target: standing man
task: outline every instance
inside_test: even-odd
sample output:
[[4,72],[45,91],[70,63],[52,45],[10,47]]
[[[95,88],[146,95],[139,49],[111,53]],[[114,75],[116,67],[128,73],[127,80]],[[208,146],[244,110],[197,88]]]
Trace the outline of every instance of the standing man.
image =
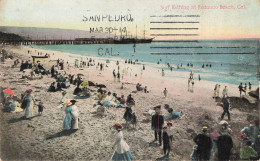
[[232,138],[228,135],[221,135],[223,136],[219,136],[216,142],[218,151],[218,159],[222,161],[229,161],[229,160],[231,154],[231,150],[233,147],[233,143]]
[[152,117],[151,127],[153,131],[154,130],[155,141],[157,141],[157,133],[159,136],[159,146],[161,146],[161,139],[162,127],[164,123],[164,119],[162,115],[160,115],[161,106],[159,105],[160,106],[156,106],[155,109],[156,115],[155,113]]
[[163,92],[165,97],[167,97],[167,93],[168,93],[167,89],[165,88]]
[[228,90],[226,85],[222,92],[223,98],[227,98],[228,96]]
[[202,134],[197,135],[194,139],[194,141],[197,145],[198,146],[197,148],[197,152],[196,150],[198,161],[202,161],[203,159],[203,161],[211,159],[210,158],[210,154],[212,146],[212,142],[210,138],[207,134],[207,129],[208,129],[205,125],[202,130]]
[[229,122],[231,120],[230,117],[230,111],[229,113],[230,107],[230,103],[228,98],[226,98],[225,100],[224,98],[223,106],[223,110],[224,110],[221,116],[221,120],[223,120],[225,113],[227,113]]
[[238,86],[240,94],[240,98],[243,90],[243,88],[242,83],[241,82],[239,86]]

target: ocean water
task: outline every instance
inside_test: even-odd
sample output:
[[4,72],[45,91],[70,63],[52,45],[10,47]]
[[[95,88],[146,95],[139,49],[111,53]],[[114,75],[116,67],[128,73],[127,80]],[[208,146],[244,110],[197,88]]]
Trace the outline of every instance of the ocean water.
[[[206,40],[202,41],[193,41],[185,42],[181,41],[177,42],[153,42],[149,44],[136,44],[135,51],[134,50],[133,44],[97,44],[75,45],[35,45],[30,47],[53,51],[58,51],[81,55],[84,56],[89,56],[98,57],[102,59],[112,58],[116,58],[138,60],[139,63],[149,65],[159,69],[170,70],[166,65],[168,63],[174,67],[173,71],[193,71],[196,77],[199,73],[204,81],[205,80],[223,83],[239,84],[241,82],[246,83],[250,82],[254,85],[258,85],[259,77],[258,67],[259,65],[259,40]],[[188,63],[192,63],[193,67],[187,66]],[[206,66],[206,64],[212,64],[211,68]],[[182,63],[181,69],[177,69],[177,65],[181,66]],[[158,60],[161,65],[157,65]],[[203,63],[205,67],[202,68]]]

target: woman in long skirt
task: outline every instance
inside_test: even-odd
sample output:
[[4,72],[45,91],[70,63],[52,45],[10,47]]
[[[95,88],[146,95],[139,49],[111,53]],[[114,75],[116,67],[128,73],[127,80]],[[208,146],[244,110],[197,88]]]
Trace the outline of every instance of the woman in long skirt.
[[77,130],[78,128],[79,113],[78,109],[76,105],[77,100],[72,100],[70,101],[72,105],[71,104],[72,108],[72,114],[71,112],[72,116],[72,124],[71,122],[72,126],[71,129]]
[[72,109],[71,102],[66,102],[66,106],[65,111],[66,114],[63,122],[63,130],[70,130],[71,129],[72,117],[72,112],[73,110]]
[[134,159],[133,155],[131,154],[130,149],[128,145],[124,140],[123,138],[123,134],[121,130],[122,130],[122,125],[118,123],[117,122],[114,126],[117,131],[118,132],[116,136],[116,140],[113,146],[115,150],[114,155],[113,153],[112,160],[115,161],[126,161],[124,160],[130,161]]
[[26,101],[25,116],[27,118],[29,118],[33,116],[33,108],[35,101],[33,96],[32,95],[32,89],[28,89],[27,91],[26,89],[26,94],[23,99],[23,101]]

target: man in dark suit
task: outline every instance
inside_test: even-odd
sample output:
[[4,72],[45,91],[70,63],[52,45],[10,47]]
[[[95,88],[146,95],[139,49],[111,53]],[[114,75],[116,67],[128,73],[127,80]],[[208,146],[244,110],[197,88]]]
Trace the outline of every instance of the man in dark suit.
[[226,112],[228,116],[228,120],[231,120],[230,115],[230,111],[229,113],[230,107],[230,103],[228,98],[226,98],[225,100],[224,98],[223,107],[223,112],[221,116],[221,119],[222,121],[225,115]]
[[233,142],[231,137],[228,135],[221,135],[223,136],[219,136],[216,143],[217,143],[218,155],[218,159],[222,161],[229,161],[230,156],[231,154],[231,150],[233,146]]
[[159,105],[160,106],[156,106],[155,109],[156,114],[152,116],[152,120],[151,125],[152,130],[154,130],[155,139],[157,142],[157,134],[159,134],[159,146],[161,146],[161,141],[162,127],[164,123],[164,119],[162,115],[160,115],[161,106]]
[[212,142],[210,138],[207,134],[207,128],[205,125],[202,130],[204,132],[201,134],[199,134],[194,138],[194,142],[198,145],[197,152],[198,161],[205,161],[210,159],[210,153],[212,146]]

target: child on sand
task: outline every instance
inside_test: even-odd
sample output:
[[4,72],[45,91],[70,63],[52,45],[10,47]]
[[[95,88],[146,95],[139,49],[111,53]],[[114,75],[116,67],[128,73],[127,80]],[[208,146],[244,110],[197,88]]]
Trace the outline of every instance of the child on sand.
[[[169,157],[170,147],[170,141],[169,137],[167,133],[167,127],[163,127],[163,145],[164,155],[168,157]],[[168,151],[167,153],[166,155],[166,151]]]
[[43,102],[41,101],[38,106],[38,114],[41,115],[42,115],[43,109],[44,108],[46,107],[43,106]]
[[170,141],[171,145],[172,144],[173,136],[172,124],[173,123],[169,122],[167,124],[167,131]]

